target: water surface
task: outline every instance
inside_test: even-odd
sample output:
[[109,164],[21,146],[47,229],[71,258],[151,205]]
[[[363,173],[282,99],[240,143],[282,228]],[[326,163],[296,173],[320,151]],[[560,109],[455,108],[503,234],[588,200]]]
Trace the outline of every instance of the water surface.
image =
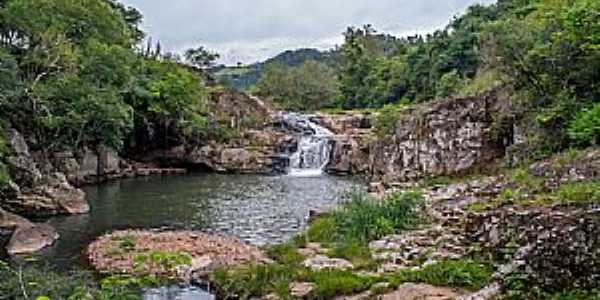
[[257,246],[282,242],[288,240],[304,228],[310,209],[320,210],[329,208],[335,205],[347,191],[358,186],[354,180],[323,175],[316,177],[196,174],[182,176],[141,178],[122,180],[85,188],[92,211],[86,215],[53,218],[50,222],[58,231],[61,237],[53,246],[44,251],[44,255],[51,263],[61,267],[68,267],[82,262],[82,254],[86,246],[96,237],[110,231],[129,228],[159,228],[200,230],[205,232],[232,235]]

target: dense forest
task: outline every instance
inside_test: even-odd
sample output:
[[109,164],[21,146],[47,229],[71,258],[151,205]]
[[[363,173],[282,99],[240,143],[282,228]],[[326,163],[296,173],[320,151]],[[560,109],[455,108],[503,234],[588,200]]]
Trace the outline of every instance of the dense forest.
[[[599,2],[590,0],[556,1],[552,0],[501,0],[490,6],[471,6],[465,14],[457,17],[445,28],[424,36],[420,35],[395,39],[378,33],[369,25],[359,28],[348,28],[345,34],[345,42],[337,51],[335,63],[326,65],[313,61],[306,62],[307,66],[289,68],[281,64],[273,64],[266,69],[253,92],[266,97],[271,97],[288,108],[306,110],[325,108],[358,109],[387,107],[385,112],[392,113],[401,105],[432,100],[437,98],[473,95],[499,86],[508,87],[514,92],[513,98],[519,102],[519,116],[526,115],[531,127],[537,128],[540,153],[549,153],[568,146],[596,144],[599,140],[600,108],[598,102],[600,90],[600,31]],[[317,75],[312,71],[319,68],[321,72]],[[549,133],[554,138],[546,139]],[[310,83],[317,80],[319,85]]]
[[[182,139],[193,141],[206,138],[220,131],[210,126],[206,104],[211,89],[204,83],[202,68],[217,57],[202,48],[187,50],[184,60],[173,54],[161,53],[160,44],[143,46],[144,33],[138,28],[143,17],[138,11],[111,0],[83,1],[53,0],[10,0],[0,2],[0,124],[4,128],[12,127],[25,134],[37,148],[46,151],[57,151],[75,149],[102,144],[120,150],[134,149],[143,143],[144,148],[162,147]],[[7,151],[3,141],[0,148],[2,154]],[[6,181],[6,172],[2,172],[2,181]]]

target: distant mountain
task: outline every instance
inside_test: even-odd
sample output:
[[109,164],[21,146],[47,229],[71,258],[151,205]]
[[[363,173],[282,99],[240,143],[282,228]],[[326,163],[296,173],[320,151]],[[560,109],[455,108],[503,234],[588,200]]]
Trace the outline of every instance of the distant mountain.
[[315,49],[307,49],[289,50],[284,52],[266,61],[245,66],[236,66],[230,67],[224,66],[220,66],[210,69],[217,80],[233,88],[240,90],[246,90],[250,87],[258,82],[266,66],[271,63],[280,63],[288,67],[295,67],[300,65],[309,60],[318,61],[332,66],[335,65],[339,52],[334,50],[330,51],[322,51]]

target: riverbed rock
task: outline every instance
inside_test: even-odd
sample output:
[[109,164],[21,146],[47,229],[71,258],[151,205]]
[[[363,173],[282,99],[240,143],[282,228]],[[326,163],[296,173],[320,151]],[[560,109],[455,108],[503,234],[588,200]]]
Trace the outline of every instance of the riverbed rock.
[[33,253],[53,244],[59,237],[59,236],[55,229],[49,225],[45,224],[32,224],[28,226],[21,226],[16,229],[12,235],[7,247],[7,252],[12,255]]
[[98,170],[99,175],[106,175],[118,173],[120,169],[120,158],[117,152],[113,149],[106,146],[100,145],[97,150],[99,160],[98,161]]
[[369,169],[369,165],[368,143],[366,143],[364,137],[352,135],[337,135],[332,138],[332,152],[330,161],[327,167],[327,172],[340,175],[357,174],[361,174],[365,172]]
[[[173,253],[185,253],[191,256],[192,260],[188,268],[190,272],[205,272],[222,267],[253,263],[260,263],[267,260],[266,256],[256,247],[244,243],[234,238],[210,235],[198,232],[188,231],[154,231],[128,230],[126,231],[119,231],[102,236],[88,246],[87,252],[90,263],[98,271],[102,273],[115,273],[115,272],[132,274],[136,272],[135,258],[142,254],[146,254],[154,252]],[[162,275],[177,273],[190,273],[164,269],[162,266],[154,266],[150,265],[146,271],[151,274]],[[126,241],[128,246],[124,249],[122,241]]]
[[37,167],[36,163],[31,154],[28,146],[23,136],[17,131],[11,128],[7,133],[9,144],[13,150],[10,156],[8,156],[7,161],[11,177],[19,186],[32,188],[42,179],[42,175]]
[[26,219],[17,215],[6,211],[0,208],[0,228],[3,229],[9,230],[13,230],[19,227],[30,227],[34,224],[32,223]]
[[405,283],[398,287],[394,292],[387,294],[381,296],[380,299],[385,300],[451,300],[455,299],[460,296],[459,292],[450,288],[438,287],[426,284]]
[[316,288],[316,286],[314,283],[302,282],[294,282],[289,284],[290,295],[296,299],[310,299]]
[[347,270],[355,268],[352,263],[346,260],[338,258],[330,258],[326,256],[322,255],[319,255],[306,259],[303,263],[304,266],[313,270],[319,271],[320,270]]

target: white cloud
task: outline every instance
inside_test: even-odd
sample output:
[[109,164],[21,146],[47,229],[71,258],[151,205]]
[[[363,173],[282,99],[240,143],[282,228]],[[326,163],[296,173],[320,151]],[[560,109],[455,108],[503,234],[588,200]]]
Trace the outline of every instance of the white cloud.
[[452,17],[462,12],[470,5],[477,3],[489,4],[495,0],[381,0],[377,1],[359,0],[169,0],[121,0],[126,4],[137,8],[145,15],[144,28],[154,40],[159,40],[168,51],[180,51],[190,46],[204,45],[222,54],[222,62],[230,64],[240,61],[246,63],[263,60],[284,50],[308,47],[327,49],[340,42],[345,28],[352,25],[372,24],[380,31],[397,35],[419,32],[428,32],[446,25]]

